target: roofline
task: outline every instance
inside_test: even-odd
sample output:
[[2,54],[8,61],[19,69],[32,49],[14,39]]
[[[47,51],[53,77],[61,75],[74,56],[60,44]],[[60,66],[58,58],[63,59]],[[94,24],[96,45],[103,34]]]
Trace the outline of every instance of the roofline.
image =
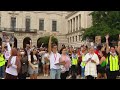
[[67,19],[71,16],[80,11],[75,11],[69,14],[65,17]]

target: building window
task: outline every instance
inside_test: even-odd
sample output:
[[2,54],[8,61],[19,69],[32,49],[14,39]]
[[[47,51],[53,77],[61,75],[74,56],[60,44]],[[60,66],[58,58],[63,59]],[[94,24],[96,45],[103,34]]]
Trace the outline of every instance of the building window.
[[81,35],[79,35],[79,42],[81,38]]
[[71,20],[71,33],[72,31],[72,18]]
[[81,13],[79,16],[79,31],[81,28]]
[[76,37],[76,43],[77,41],[77,35]]
[[76,32],[78,29],[78,15],[76,18]]
[[26,31],[30,31],[30,18],[26,18],[26,23],[25,26],[26,24],[25,28],[26,26]]
[[74,35],[73,37],[73,43],[74,41]]
[[68,33],[70,33],[70,21],[68,21]]
[[0,18],[0,28],[1,26],[1,16]]
[[39,30],[44,30],[44,21],[45,20],[41,19],[39,21]]
[[57,21],[52,21],[52,31],[57,31]]
[[16,25],[16,17],[11,17],[11,30],[14,31],[15,31]]
[[71,36],[70,38],[70,43],[71,41]]
[[69,42],[69,37],[68,39],[68,44]]
[[73,33],[75,30],[75,17],[73,20]]

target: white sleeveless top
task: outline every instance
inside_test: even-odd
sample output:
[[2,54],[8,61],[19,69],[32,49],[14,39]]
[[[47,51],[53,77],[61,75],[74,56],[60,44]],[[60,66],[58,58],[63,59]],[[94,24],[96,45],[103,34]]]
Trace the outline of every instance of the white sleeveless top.
[[13,65],[8,68],[6,68],[6,73],[10,74],[14,76],[18,76],[17,68],[15,67],[14,67],[16,60],[16,56],[14,56],[11,58],[11,62],[9,62]]
[[5,51],[4,54],[6,60],[8,60],[10,56],[10,52],[9,51]]

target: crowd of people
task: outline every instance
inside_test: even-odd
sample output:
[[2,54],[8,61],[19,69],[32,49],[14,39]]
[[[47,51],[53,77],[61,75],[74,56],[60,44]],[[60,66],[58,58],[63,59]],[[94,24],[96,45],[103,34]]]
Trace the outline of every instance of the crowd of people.
[[3,79],[25,79],[28,77],[30,77],[30,79],[37,79],[39,75],[39,74],[43,73],[43,76],[46,77],[50,76],[50,79],[75,79],[79,78],[84,79],[116,79],[120,74],[119,69],[120,61],[119,56],[120,58],[120,46],[110,46],[109,43],[108,38],[109,40],[109,35],[106,35],[106,43],[102,45],[102,44],[96,46],[94,45],[89,46],[85,45],[83,45],[77,48],[70,47],[63,45],[60,51],[58,51],[58,46],[55,44],[51,42],[52,35],[51,35],[49,40],[48,47],[43,47],[37,48],[36,46],[32,46],[31,42],[30,40],[30,44],[26,44],[26,48],[19,48],[11,47],[9,40],[9,38],[4,45],[0,47],[0,78]]

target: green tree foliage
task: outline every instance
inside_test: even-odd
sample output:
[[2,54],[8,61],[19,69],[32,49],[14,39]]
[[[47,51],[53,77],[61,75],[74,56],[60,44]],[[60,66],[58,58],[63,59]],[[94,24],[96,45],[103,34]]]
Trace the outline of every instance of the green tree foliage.
[[120,33],[120,11],[95,11],[89,14],[92,15],[92,23],[93,25],[89,28],[87,28],[84,32],[83,36],[83,40],[86,40],[84,39],[89,38],[93,40],[95,39],[95,36],[100,35],[102,38],[102,42],[104,42],[105,38],[104,38],[106,34],[109,34],[110,35],[110,39],[111,41],[113,40],[117,41],[118,40],[118,36]]
[[[48,47],[48,44],[50,36],[44,36],[46,37],[41,37],[38,41],[37,45],[39,48],[42,44],[43,43],[45,44],[42,46],[47,47]],[[52,38],[52,43],[58,44],[58,42],[57,38],[53,37]]]

